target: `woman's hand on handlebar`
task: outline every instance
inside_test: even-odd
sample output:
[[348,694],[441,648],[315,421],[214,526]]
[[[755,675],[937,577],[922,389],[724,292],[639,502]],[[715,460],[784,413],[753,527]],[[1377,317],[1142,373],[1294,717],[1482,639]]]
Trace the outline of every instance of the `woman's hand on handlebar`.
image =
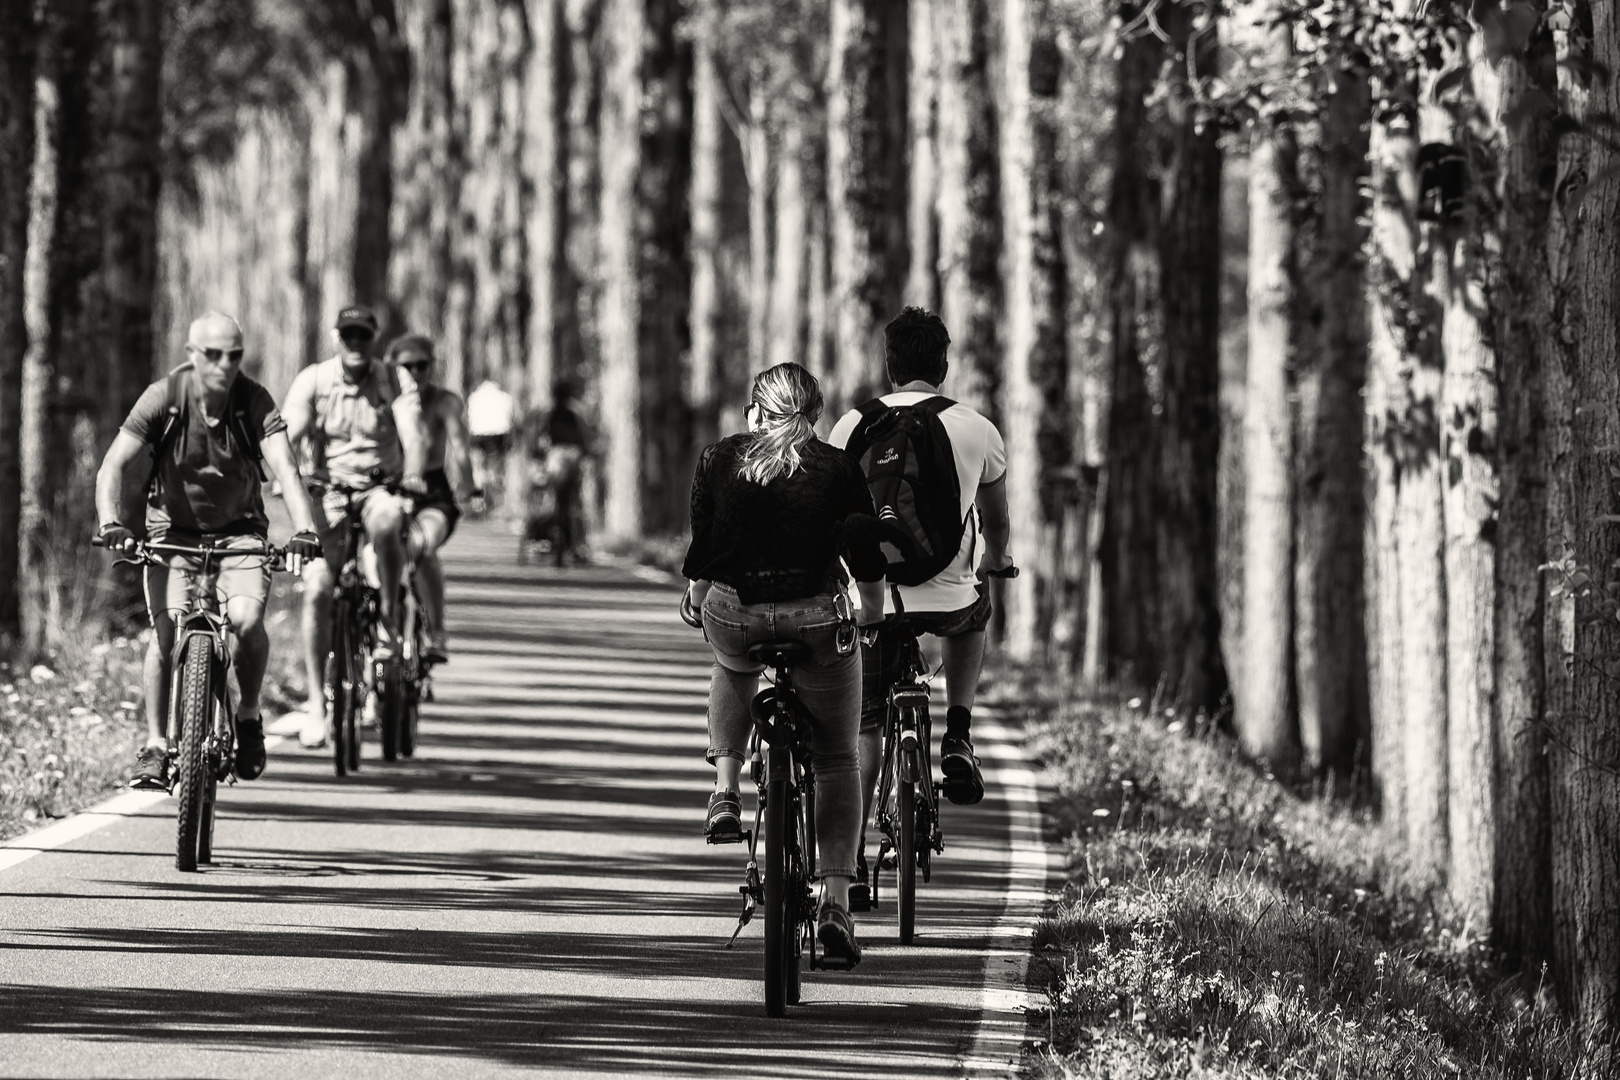
[[1019,568],[1014,565],[1010,556],[1004,554],[998,559],[993,561],[987,556],[977,571],[977,575],[980,580],[995,578],[1010,579],[1019,576]]

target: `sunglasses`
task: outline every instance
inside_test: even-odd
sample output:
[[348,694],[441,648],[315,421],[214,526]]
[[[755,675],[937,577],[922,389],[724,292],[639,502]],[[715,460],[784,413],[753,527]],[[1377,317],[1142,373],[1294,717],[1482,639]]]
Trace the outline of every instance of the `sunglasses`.
[[345,330],[339,332],[339,337],[344,343],[365,344],[372,342],[376,336],[372,333],[362,330]]
[[217,363],[224,359],[228,359],[233,362],[238,361],[242,358],[244,351],[241,347],[230,349],[209,348],[190,346],[196,351],[202,354],[212,363]]
[[413,373],[413,374],[427,369],[431,366],[431,361],[420,359],[407,362],[402,362],[398,366]]

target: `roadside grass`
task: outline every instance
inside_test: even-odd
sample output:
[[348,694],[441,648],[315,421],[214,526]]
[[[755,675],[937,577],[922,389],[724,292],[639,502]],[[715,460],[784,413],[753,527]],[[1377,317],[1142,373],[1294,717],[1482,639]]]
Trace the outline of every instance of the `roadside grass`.
[[[60,605],[47,635],[52,646],[35,664],[0,664],[0,840],[11,838],[94,804],[120,791],[127,783],[145,733],[141,671],[150,631],[131,636],[113,636],[95,604]],[[304,678],[298,620],[299,590],[285,574],[274,577],[267,627],[271,636],[271,659],[264,685],[261,710],[268,719],[302,705]]]
[[1045,1031],[1025,1069],[1029,1077],[1116,1080],[1139,1077],[1514,1078],[1616,1076],[1613,1051],[1582,1044],[1554,1007],[1537,971],[1510,974],[1449,908],[1443,892],[1424,886],[1366,811],[1330,795],[1306,799],[1241,761],[1231,740],[1204,723],[1190,731],[1173,717],[1149,714],[1139,703],[1099,698],[1050,704],[1033,728],[1031,749],[1045,764],[1055,826],[1068,866],[1068,883],[1035,935],[1035,979],[1044,982],[1049,1003],[1035,1025]]

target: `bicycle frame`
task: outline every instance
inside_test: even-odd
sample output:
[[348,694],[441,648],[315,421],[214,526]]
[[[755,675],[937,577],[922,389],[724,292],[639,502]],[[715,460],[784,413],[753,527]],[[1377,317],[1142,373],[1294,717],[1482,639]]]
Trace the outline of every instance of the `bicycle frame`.
[[[914,924],[914,874],[920,873],[924,882],[930,881],[932,854],[943,852],[943,835],[939,827],[938,783],[933,776],[929,675],[916,635],[903,621],[897,630],[900,659],[898,678],[890,690],[883,736],[879,784],[874,810],[876,824],[883,836],[871,876],[872,902],[877,904],[879,871],[889,851],[896,854],[902,943],[909,945]],[[914,805],[901,795],[909,788]]]

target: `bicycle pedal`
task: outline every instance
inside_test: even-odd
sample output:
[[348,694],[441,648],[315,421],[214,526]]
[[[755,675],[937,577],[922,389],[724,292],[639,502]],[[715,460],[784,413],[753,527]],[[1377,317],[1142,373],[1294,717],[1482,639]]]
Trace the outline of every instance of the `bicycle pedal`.
[[742,843],[747,839],[747,834],[743,831],[733,833],[711,833],[706,836],[706,842],[711,845],[726,845]]

